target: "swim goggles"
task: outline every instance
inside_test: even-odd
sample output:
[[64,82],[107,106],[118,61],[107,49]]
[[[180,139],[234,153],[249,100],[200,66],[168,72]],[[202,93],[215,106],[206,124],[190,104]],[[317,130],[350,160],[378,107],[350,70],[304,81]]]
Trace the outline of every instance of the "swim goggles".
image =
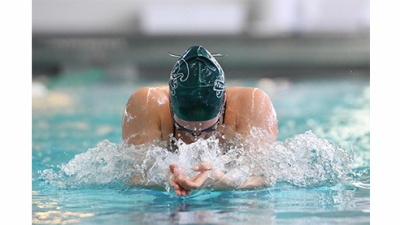
[[201,136],[202,133],[207,133],[211,132],[216,131],[217,127],[221,120],[221,112],[218,117],[218,119],[214,124],[209,127],[205,129],[201,129],[195,130],[188,129],[181,125],[175,120],[175,116],[173,114],[172,118],[176,128],[179,130],[183,131],[190,134],[195,137],[197,137]]

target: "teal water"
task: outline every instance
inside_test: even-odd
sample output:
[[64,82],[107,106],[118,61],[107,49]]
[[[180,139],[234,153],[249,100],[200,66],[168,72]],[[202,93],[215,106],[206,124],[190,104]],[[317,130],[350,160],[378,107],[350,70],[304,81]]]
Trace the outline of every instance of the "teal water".
[[[370,224],[370,135],[369,120],[370,114],[369,79],[360,77],[348,77],[334,79],[315,79],[291,81],[287,79],[231,80],[228,86],[237,85],[259,87],[268,93],[275,106],[279,122],[278,141],[270,147],[261,149],[265,157],[257,159],[257,164],[275,179],[272,186],[261,190],[253,191],[220,191],[204,190],[195,192],[188,197],[178,197],[166,188],[159,190],[149,190],[125,185],[124,180],[129,172],[149,172],[148,178],[156,180],[163,184],[162,172],[167,164],[176,160],[188,164],[199,157],[208,157],[194,146],[192,155],[175,155],[164,151],[161,146],[150,146],[146,148],[130,149],[121,146],[121,119],[125,103],[131,93],[138,87],[154,83],[149,81],[114,83],[104,81],[80,80],[73,82],[62,78],[47,84],[47,90],[34,92],[32,116],[32,224]],[[148,154],[145,162],[155,161],[150,171],[130,165],[143,163],[140,157],[129,157],[134,153],[139,153],[153,150],[154,156]],[[220,157],[216,152],[214,156],[217,163]],[[156,161],[157,157],[164,159]]]

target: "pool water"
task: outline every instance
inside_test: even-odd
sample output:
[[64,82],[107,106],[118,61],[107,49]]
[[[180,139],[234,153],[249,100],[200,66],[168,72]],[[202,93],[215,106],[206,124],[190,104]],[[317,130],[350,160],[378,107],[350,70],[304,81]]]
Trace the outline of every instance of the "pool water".
[[[370,92],[369,77],[348,75],[335,78],[293,80],[285,78],[267,79],[229,80],[227,86],[235,85],[258,87],[266,91],[272,100],[276,110],[279,122],[278,140],[270,145],[259,148],[261,156],[254,160],[262,171],[272,179],[270,188],[251,191],[220,191],[206,190],[196,191],[188,197],[178,197],[168,188],[163,175],[168,164],[177,161],[188,167],[198,160],[209,159],[218,164],[229,156],[221,156],[212,139],[196,145],[182,147],[191,149],[190,155],[182,153],[174,154],[166,151],[161,144],[155,143],[145,147],[126,147],[121,144],[121,121],[125,103],[132,92],[139,87],[161,83],[152,81],[110,82],[104,79],[87,80],[78,78],[72,82],[70,78],[60,77],[50,81],[33,83],[32,136],[32,224],[370,224]],[[160,184],[161,189],[148,189],[126,185],[126,179],[130,173],[146,174],[146,179]],[[248,158],[245,154],[236,159],[239,166],[245,166]]]

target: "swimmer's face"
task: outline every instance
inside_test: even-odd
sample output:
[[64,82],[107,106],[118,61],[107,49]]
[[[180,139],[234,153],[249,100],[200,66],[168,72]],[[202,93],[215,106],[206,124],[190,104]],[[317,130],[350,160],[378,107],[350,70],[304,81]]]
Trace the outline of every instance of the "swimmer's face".
[[221,116],[219,115],[216,117],[212,119],[205,121],[195,121],[197,122],[181,120],[174,115],[173,118],[177,131],[178,137],[179,137],[186,143],[191,143],[199,139],[205,139],[211,137],[213,133],[217,128],[220,121]]

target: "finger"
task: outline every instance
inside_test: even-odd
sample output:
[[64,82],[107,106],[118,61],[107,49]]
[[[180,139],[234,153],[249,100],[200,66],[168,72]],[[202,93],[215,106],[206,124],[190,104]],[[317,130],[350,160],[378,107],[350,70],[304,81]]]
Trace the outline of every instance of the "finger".
[[179,196],[183,196],[188,195],[192,192],[181,185],[179,184],[179,180],[181,180],[185,179],[182,174],[179,170],[175,170],[174,172],[174,176],[173,174],[170,179],[170,183],[171,183],[175,190],[176,195]]
[[183,194],[182,190],[178,189],[176,190],[175,191],[176,195],[178,196],[182,196]]
[[182,195],[183,192],[187,190],[185,189],[175,181],[174,177],[176,176],[172,175],[171,176],[169,179],[169,184],[173,187],[175,191],[178,196]]
[[181,189],[179,194],[181,194],[178,196],[185,196],[190,194],[191,192],[191,190],[182,189],[182,191]]
[[170,164],[169,168],[170,170],[171,176],[169,180],[169,183],[174,187],[176,195],[178,196],[182,196],[189,195],[191,192],[191,190],[186,189],[177,182],[177,180],[183,180],[184,178],[180,170],[179,169],[177,164]]
[[203,187],[208,184],[207,183],[208,179],[210,179],[210,173],[211,171],[206,170],[200,173],[195,177],[191,180],[195,183],[200,187]]
[[[201,187],[206,179],[207,179],[208,175],[207,171],[202,172],[195,177],[193,178],[189,178],[185,177],[179,169],[177,165],[173,164],[170,164],[170,170],[174,172],[173,173],[170,179],[170,181],[174,187],[177,195],[182,196],[189,195],[191,192],[190,188],[191,189],[197,189]],[[202,171],[203,169],[208,165],[206,164],[201,166]]]
[[169,180],[169,184],[176,190],[181,188],[180,187],[179,184],[172,179],[172,176]]
[[178,180],[183,179],[183,177],[182,173],[179,169],[177,165],[173,164],[170,165],[171,174],[172,172],[170,179],[170,184],[171,182],[173,186],[174,184],[175,189],[185,189],[179,184]]
[[186,188],[185,190],[182,186],[178,185],[176,185],[175,192],[177,196],[179,196],[184,195],[182,194],[186,192]]
[[177,184],[173,185],[175,192],[177,196],[184,196],[190,194],[190,190],[188,190],[181,186]]
[[203,163],[198,164],[193,167],[193,170],[197,172],[201,172],[205,171],[212,170],[213,167],[211,163],[207,162],[203,162]]
[[185,196],[190,194],[191,192],[191,190],[187,190],[182,188],[182,190],[181,188],[178,192],[178,196]]
[[170,164],[169,167],[171,173],[174,173],[174,170],[179,167],[178,166],[177,164]]
[[175,168],[174,166],[170,166],[170,170],[173,170],[170,172],[171,174],[168,181],[170,182],[168,183],[174,187],[174,189],[178,189],[179,188],[179,184],[175,181],[175,176],[174,169],[175,171],[174,167]]
[[195,177],[193,178],[186,178],[181,175],[177,176],[175,181],[181,186],[187,190],[196,189],[198,189],[202,187],[206,184],[206,180],[208,179],[209,171],[205,171],[203,172],[202,172]]

